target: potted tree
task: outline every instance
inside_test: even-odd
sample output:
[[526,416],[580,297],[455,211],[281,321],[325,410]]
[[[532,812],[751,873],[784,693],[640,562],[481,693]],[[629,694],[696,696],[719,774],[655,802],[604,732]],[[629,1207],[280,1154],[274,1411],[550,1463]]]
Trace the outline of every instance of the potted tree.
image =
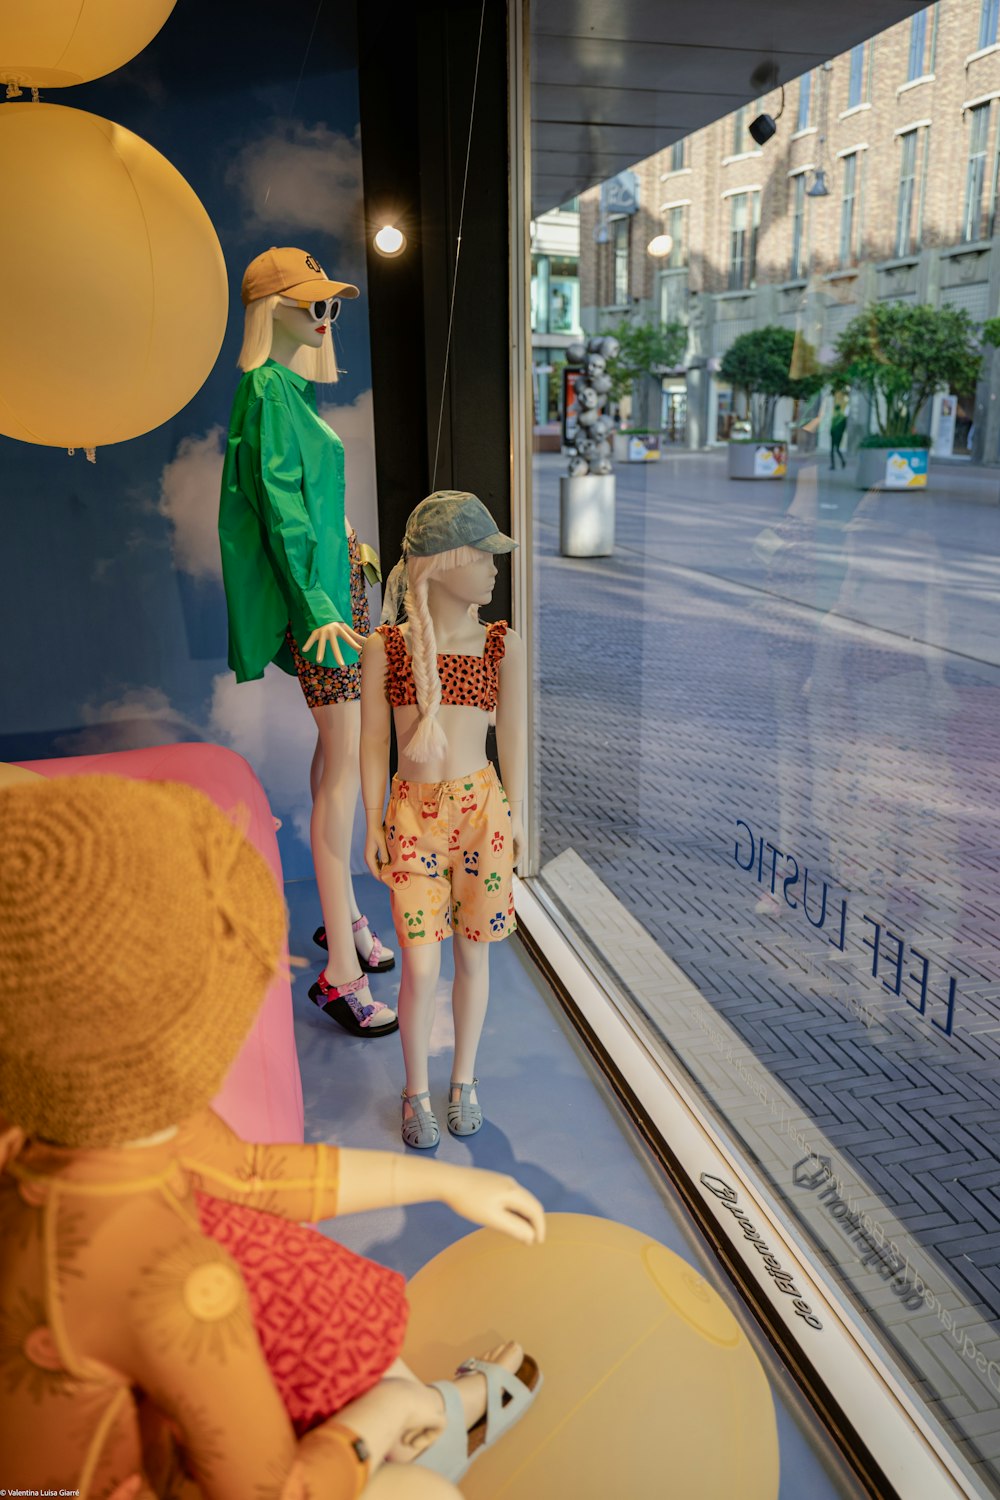
[[676,368],[683,359],[687,346],[687,328],[682,323],[634,322],[624,321],[613,332],[619,346],[619,354],[607,362],[607,374],[611,381],[610,398],[617,403],[627,394],[632,400],[633,419],[629,426],[618,430],[614,435],[613,456],[618,462],[641,461],[660,458],[660,420],[658,378],[664,372]]
[[768,325],[738,336],[723,356],[719,372],[721,378],[743,393],[746,412],[742,430],[733,433],[729,439],[727,462],[728,476],[735,479],[770,479],[783,477],[787,470],[788,449],[786,442],[774,440],[774,425],[777,403],[783,397],[807,399],[816,394],[822,384],[822,376],[812,372],[792,329],[777,325]]
[[963,395],[975,389],[982,361],[975,329],[965,309],[880,301],[864,309],[845,328],[836,341],[837,362],[828,374],[831,380],[864,392],[876,429],[861,440],[856,481],[858,488],[926,488],[931,435],[915,426],[939,388]]

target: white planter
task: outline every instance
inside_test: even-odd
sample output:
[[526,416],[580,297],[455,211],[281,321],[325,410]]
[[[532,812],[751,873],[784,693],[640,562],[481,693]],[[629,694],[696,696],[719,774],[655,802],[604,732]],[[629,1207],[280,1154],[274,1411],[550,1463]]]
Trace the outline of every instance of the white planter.
[[781,479],[787,474],[788,446],[783,442],[757,443],[750,441],[730,441],[727,450],[727,470],[729,479]]
[[560,480],[560,555],[575,557],[607,556],[613,554],[615,525],[615,479],[613,474],[601,475],[587,474],[577,477],[563,476]]
[[859,450],[855,485],[859,490],[885,489],[926,489],[929,475],[928,450],[922,447],[916,448],[902,444],[892,448],[863,448]]

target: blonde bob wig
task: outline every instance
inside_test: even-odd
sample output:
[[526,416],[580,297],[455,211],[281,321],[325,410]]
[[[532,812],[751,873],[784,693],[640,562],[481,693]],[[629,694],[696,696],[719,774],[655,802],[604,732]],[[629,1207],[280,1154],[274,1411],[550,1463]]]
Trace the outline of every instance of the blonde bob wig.
[[[245,372],[262,366],[270,356],[272,341],[273,312],[280,299],[278,293],[250,301],[245,310],[244,337],[237,364]],[[333,344],[331,323],[318,349],[302,344],[289,362],[289,368],[305,378],[318,383],[335,383],[338,379],[338,371]]]
[[[438,650],[433,624],[428,605],[428,581],[452,569],[478,560],[483,555],[481,550],[471,546],[463,546],[430,556],[408,555],[406,559],[406,588],[404,604],[408,624],[407,641],[420,716],[419,724],[405,747],[406,755],[417,763],[424,763],[448,749],[447,739],[437,717],[441,702],[441,685],[437,663]],[[469,615],[478,621],[478,606],[469,605]]]

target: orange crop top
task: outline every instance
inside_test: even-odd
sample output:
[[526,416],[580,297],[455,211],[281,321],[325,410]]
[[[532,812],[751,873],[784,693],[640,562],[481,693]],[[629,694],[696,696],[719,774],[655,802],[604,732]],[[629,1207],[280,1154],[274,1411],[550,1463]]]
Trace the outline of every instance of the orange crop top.
[[[487,625],[485,648],[482,655],[438,654],[437,661],[442,690],[441,705],[471,706],[489,713],[496,709],[499,686],[499,665],[505,653],[506,620]],[[416,705],[417,699],[411,661],[399,626],[384,625],[376,628],[384,641],[386,657],[386,697],[393,707]]]

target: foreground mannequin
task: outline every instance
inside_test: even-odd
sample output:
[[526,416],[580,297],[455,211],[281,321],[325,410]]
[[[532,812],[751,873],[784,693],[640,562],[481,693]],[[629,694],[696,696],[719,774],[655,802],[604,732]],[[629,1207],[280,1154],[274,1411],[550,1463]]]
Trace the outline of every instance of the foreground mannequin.
[[[401,561],[387,585],[385,623],[365,644],[362,671],[362,788],[367,820],[366,861],[370,870],[389,885],[395,926],[402,953],[399,1017],[405,1064],[402,1133],[405,1144],[424,1150],[437,1146],[441,1132],[429,1101],[428,1056],[442,941],[453,935],[455,1055],[447,1109],[448,1130],[459,1137],[476,1133],[483,1123],[474,1066],[489,994],[489,945],[515,930],[512,878],[523,834],[521,819],[525,756],[525,668],[522,642],[503,622],[484,627],[477,610],[491,600],[496,574],[495,556],[514,548],[475,495],[441,490],[420,503],[408,520]],[[389,751],[390,704],[394,715],[400,763],[383,820]],[[486,758],[486,732],[494,712],[503,786]],[[404,626],[393,623],[401,595],[408,620]]]
[[[470,1218],[531,1244],[545,1233],[540,1205],[511,1179],[494,1174],[321,1146],[251,1146],[239,1141],[207,1107],[259,1007],[284,945],[283,905],[264,861],[208,799],[186,786],[83,776],[0,790],[0,1111],[8,1123],[0,1135],[0,1358],[5,1386],[0,1412],[0,1461],[6,1484],[131,1500],[180,1495],[218,1500],[447,1496],[458,1493],[434,1475],[396,1466],[416,1459],[458,1478],[480,1438],[487,1385],[510,1394],[500,1428],[522,1412],[532,1393],[510,1370],[537,1384],[537,1371],[516,1345],[500,1345],[468,1375],[434,1389],[421,1385],[394,1356],[402,1333],[385,1334],[382,1367],[335,1416],[311,1415],[298,1442],[288,1414],[304,1374],[264,1359],[273,1335],[260,1323],[256,1279],[283,1295],[283,1323],[299,1323],[305,1351],[321,1335],[308,1304],[288,1309],[287,1287],[260,1258],[225,1253],[255,1219],[285,1268],[307,1230],[283,1222],[439,1197]],[[53,910],[79,934],[78,983],[87,1005],[64,1007],[56,1027],[40,978],[49,959]],[[311,1238],[350,1297],[348,1253],[314,1233]],[[359,1313],[357,1360],[372,1363],[367,1309]],[[373,1268],[385,1280],[374,1301],[394,1299],[393,1274]],[[145,1003],[149,972],[158,974],[158,1005]]]
[[393,967],[393,954],[382,946],[358,908],[350,876],[350,842],[357,799],[360,678],[358,652],[369,627],[361,548],[344,513],[344,446],[317,414],[314,382],[338,379],[331,332],[342,298],[357,297],[357,287],[329,280],[316,261],[299,249],[270,249],[250,263],[242,283],[246,333],[238,362],[245,373],[234,398],[222,485],[219,526],[230,633],[229,662],[239,681],[259,678],[270,661],[297,675],[317,726],[318,738],[312,768],[311,848],[324,921],[317,937],[329,951],[328,965],[309,992],[315,1003],[352,1034],[367,1037],[395,1032],[395,1013],[371,998],[366,975]]

